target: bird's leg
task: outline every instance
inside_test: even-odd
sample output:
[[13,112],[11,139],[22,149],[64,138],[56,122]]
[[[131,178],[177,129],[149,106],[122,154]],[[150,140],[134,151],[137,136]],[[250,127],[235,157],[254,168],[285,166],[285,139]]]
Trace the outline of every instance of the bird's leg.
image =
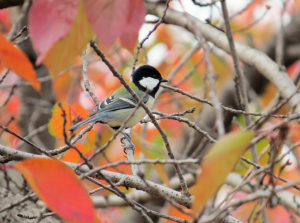
[[134,153],[135,148],[134,144],[133,144],[130,136],[131,132],[131,128],[126,128],[128,129],[123,129],[122,132],[123,136],[121,138],[121,143],[125,145],[124,150],[124,152],[125,154],[127,149],[132,149]]

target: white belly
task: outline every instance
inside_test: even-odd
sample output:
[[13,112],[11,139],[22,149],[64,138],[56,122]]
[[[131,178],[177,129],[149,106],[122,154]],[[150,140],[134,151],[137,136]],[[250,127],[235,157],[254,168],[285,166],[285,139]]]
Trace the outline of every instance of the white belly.
[[[131,108],[129,109],[124,109],[117,111],[113,112],[113,117],[114,118],[103,121],[105,122],[112,127],[117,127],[122,125],[127,118],[131,115],[135,108]],[[145,110],[141,107],[139,107],[135,113],[130,119],[125,126],[127,128],[133,127],[135,125],[141,121],[146,115],[146,114]],[[154,102],[154,98],[150,96],[149,99],[145,105],[150,109],[151,109]]]

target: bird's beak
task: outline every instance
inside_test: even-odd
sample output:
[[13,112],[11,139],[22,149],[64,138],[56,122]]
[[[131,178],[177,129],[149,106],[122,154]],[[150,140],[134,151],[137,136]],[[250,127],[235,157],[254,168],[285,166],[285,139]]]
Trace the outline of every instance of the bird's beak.
[[168,82],[168,80],[164,78],[163,79],[162,77],[161,82]]

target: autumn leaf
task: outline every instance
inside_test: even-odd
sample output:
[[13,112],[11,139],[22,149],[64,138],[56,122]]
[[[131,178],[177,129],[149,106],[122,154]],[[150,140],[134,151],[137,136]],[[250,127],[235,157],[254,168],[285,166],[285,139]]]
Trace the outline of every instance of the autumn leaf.
[[[71,148],[65,153],[65,154],[61,160],[64,161],[74,163],[84,162],[83,161],[79,154],[75,149]],[[76,142],[76,147],[84,156],[88,156],[95,150],[92,150],[92,148],[86,145],[77,144]]]
[[205,157],[203,162],[200,167],[201,167],[201,172],[198,177],[196,185],[193,188],[193,194],[195,197],[193,204],[193,211],[195,215],[204,207],[208,200],[212,198],[224,182],[227,176],[234,168],[239,160],[241,155],[245,152],[251,140],[254,136],[254,132],[240,132],[238,133],[233,133],[226,135],[218,140],[214,145],[209,152]]
[[36,90],[40,91],[41,86],[39,81],[37,80],[36,73],[30,61],[27,57],[20,49],[16,47],[10,42],[0,33],[0,55],[1,63],[6,67],[10,69],[24,79],[30,83]]
[[87,45],[94,37],[94,33],[91,29],[89,24],[83,7],[83,3],[81,3],[78,8],[76,16],[73,22],[69,32],[61,39],[53,45],[46,55],[41,54],[38,59],[37,64],[43,61],[46,66],[50,71],[52,75],[56,76],[63,70],[73,64],[75,60],[82,52]]
[[[52,116],[50,120],[48,125],[50,134],[51,134],[56,137],[62,139],[64,138],[63,133],[63,129],[64,119],[62,116],[63,113],[61,108],[58,104],[55,104],[52,110]],[[61,103],[61,105],[66,115],[66,122],[65,128],[68,135],[69,133],[68,129],[74,124],[72,122],[74,118],[79,117],[83,118],[87,116],[89,112],[86,110],[80,105],[79,104],[69,105],[66,103]],[[95,136],[94,138],[90,138],[95,140]]]
[[[63,161],[75,163],[79,163],[79,162],[81,159],[81,157],[80,157],[78,152],[75,149],[71,148],[65,153],[65,154],[61,160]],[[87,151],[86,153],[86,146],[84,145],[76,145],[77,149],[84,155],[86,155]]]
[[39,55],[39,61],[40,63],[46,54],[52,47],[56,42],[66,36],[68,32],[69,32],[74,20],[80,4],[81,0],[64,0],[66,1],[54,0],[49,1],[41,0],[33,0],[31,8],[29,15],[29,29],[33,45],[36,51]]
[[32,159],[27,159],[18,163],[14,166],[18,171],[22,173],[25,178],[38,197],[47,205],[47,207],[69,222],[83,222],[90,223],[99,222],[94,210],[92,201],[86,188],[85,187],[75,174],[71,168],[62,162],[55,159],[45,158],[30,158]]
[[144,4],[142,0],[101,0],[103,1],[85,0],[85,8],[88,19],[92,27],[100,41],[104,44],[107,48],[113,44],[119,36],[121,39],[121,43],[132,52],[138,37],[138,32],[142,25],[144,21],[145,15],[145,9]]
[[132,53],[134,52],[134,49],[138,39],[139,30],[143,24],[146,14],[146,12],[144,4],[142,0],[131,0],[130,3],[128,20],[127,23],[126,28],[121,35],[120,38],[122,45],[126,48]]
[[88,19],[91,25],[97,36],[104,45],[111,46],[114,41],[118,38],[126,27],[127,21],[129,14],[129,9],[130,5],[128,0],[101,0],[103,1],[85,0],[85,8]]

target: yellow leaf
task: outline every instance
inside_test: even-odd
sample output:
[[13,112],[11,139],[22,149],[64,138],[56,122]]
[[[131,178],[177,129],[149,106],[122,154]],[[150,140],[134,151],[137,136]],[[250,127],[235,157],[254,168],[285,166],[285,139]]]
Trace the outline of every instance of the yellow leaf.
[[198,177],[196,185],[193,188],[193,194],[195,197],[193,204],[193,213],[195,214],[199,213],[210,199],[212,198],[224,182],[227,176],[234,168],[239,160],[241,155],[245,152],[251,140],[254,136],[254,132],[240,132],[238,133],[233,133],[226,135],[218,140],[214,145],[209,152],[205,157],[203,162],[200,167],[201,167],[201,172]]

